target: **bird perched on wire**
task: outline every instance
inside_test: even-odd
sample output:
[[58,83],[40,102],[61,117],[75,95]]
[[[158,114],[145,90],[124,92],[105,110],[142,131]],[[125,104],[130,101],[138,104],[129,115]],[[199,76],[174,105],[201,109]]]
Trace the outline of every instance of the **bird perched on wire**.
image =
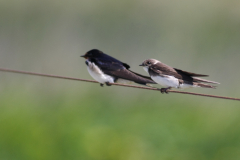
[[154,81],[164,87],[166,88],[160,88],[161,93],[168,93],[167,90],[173,88],[191,88],[195,87],[212,88],[216,88],[216,86],[214,86],[207,84],[203,84],[205,83],[220,84],[220,83],[203,79],[196,77],[206,77],[209,75],[205,75],[193,73],[174,68],[171,67],[155,59],[147,59],[141,64],[140,64],[144,69],[150,76]]
[[110,87],[110,83],[117,83],[130,84],[133,82],[143,85],[156,84],[150,77],[144,76],[129,70],[130,66],[129,65],[118,60],[108,55],[97,49],[92,49],[85,54],[80,57],[82,57],[86,59],[85,64],[86,62],[88,72],[95,80],[99,82],[102,87],[105,84]]

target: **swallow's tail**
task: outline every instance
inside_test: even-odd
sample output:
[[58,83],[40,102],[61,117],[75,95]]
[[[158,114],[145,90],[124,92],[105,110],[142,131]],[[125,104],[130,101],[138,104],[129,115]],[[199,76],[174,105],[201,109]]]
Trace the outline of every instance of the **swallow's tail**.
[[198,83],[194,82],[196,83],[192,83],[195,85],[203,88],[209,88],[216,89],[216,86],[208,85],[209,84]]
[[220,84],[219,82],[212,81],[199,78],[193,77],[194,82],[203,82],[207,83]]
[[157,83],[153,81],[150,77],[139,74],[130,70],[127,70],[136,75],[137,75],[138,78],[133,82],[144,85],[151,86],[151,84],[155,84]]

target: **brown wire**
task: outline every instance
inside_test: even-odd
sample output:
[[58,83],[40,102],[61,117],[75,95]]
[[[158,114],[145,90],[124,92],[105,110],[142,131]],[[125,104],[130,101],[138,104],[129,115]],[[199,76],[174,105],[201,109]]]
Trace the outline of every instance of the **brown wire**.
[[[72,80],[88,82],[94,83],[98,83],[97,81],[84,79],[76,78],[61,76],[46,74],[37,73],[33,72],[24,71],[14,70],[10,69],[0,68],[0,71],[7,72],[17,73],[31,75],[41,76],[55,78],[65,79]],[[177,93],[193,95],[200,96],[216,98],[232,100],[240,101],[240,98],[236,98],[220,96],[213,95],[203,94],[188,92],[178,91],[172,90],[168,90],[168,92]],[[143,89],[159,91],[160,90],[156,88],[146,87],[140,86],[130,85],[115,83],[109,83],[112,85],[127,87]]]

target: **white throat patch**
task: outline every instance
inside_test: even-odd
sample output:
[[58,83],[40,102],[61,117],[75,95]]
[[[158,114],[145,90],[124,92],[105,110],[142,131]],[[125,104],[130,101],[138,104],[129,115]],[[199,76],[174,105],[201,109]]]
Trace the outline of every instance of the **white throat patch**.
[[144,72],[145,70],[148,74],[149,72],[148,73],[149,67],[147,66],[143,66]]

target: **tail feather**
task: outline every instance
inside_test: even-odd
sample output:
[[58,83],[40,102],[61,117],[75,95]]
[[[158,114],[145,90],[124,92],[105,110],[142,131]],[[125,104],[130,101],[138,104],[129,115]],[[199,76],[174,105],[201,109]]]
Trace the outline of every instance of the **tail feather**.
[[129,71],[144,79],[146,81],[146,85],[149,84],[157,84],[157,83],[153,81],[150,77],[139,74],[130,70],[127,71]]
[[194,85],[196,85],[200,87],[207,88],[211,88],[216,89],[216,86],[208,85],[209,84],[198,83],[194,83]]
[[203,82],[207,83],[220,84],[220,83],[212,81],[199,78],[193,77],[194,82]]

